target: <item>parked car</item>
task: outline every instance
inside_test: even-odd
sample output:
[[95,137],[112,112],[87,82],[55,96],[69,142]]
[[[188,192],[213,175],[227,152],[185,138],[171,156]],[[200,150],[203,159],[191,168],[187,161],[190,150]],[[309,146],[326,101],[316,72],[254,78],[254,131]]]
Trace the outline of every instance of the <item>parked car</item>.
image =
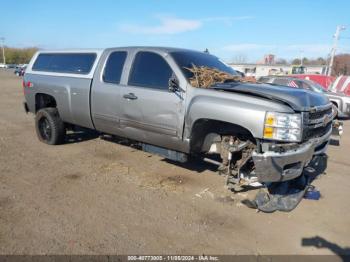
[[349,97],[350,97],[350,76],[343,75],[338,77],[337,77],[335,81],[332,84],[329,89],[331,91],[343,94]]
[[12,69],[16,68],[17,65],[15,64],[7,64],[7,68]]
[[27,65],[23,65],[21,66],[17,66],[16,70],[15,68],[14,74],[18,76],[23,76],[27,67]]
[[318,74],[293,74],[291,77],[303,79],[308,80],[310,80],[322,86],[325,90],[329,90],[329,88],[334,81],[336,77],[324,75]]
[[227,175],[227,183],[229,187],[249,185],[252,183],[279,182],[293,179],[300,176],[310,161],[326,152],[332,130],[332,120],[334,116],[332,105],[324,95],[307,90],[237,81],[213,84],[208,88],[192,87],[190,79],[194,80],[194,75],[188,68],[210,67],[230,75],[237,74],[232,68],[224,64],[216,57],[207,53],[175,48],[147,47],[127,47],[100,50],[60,51],[39,51],[33,57],[27,69],[23,82],[25,98],[24,106],[26,111],[35,114],[35,123],[37,135],[40,141],[52,145],[61,144],[65,141],[66,126],[74,125],[97,130],[102,133],[115,135],[137,141],[145,151],[155,153],[176,161],[185,162],[190,154],[210,158],[212,153],[221,157],[219,170]]
[[0,63],[0,68],[6,68],[6,64]]
[[291,77],[279,76],[268,76],[266,77],[260,77],[257,82],[267,83],[286,86],[305,89],[315,91],[313,92],[321,93],[327,96],[331,102],[335,105],[338,110],[338,117],[350,117],[350,97],[344,95],[344,94],[332,92],[324,89],[322,86],[315,82],[308,80]]

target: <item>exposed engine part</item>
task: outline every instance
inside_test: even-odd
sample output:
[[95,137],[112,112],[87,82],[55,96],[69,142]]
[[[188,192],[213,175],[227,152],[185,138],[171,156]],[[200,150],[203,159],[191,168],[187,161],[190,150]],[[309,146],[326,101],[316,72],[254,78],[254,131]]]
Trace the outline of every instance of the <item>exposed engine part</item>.
[[223,136],[221,144],[221,152],[222,164],[218,169],[221,174],[227,176],[226,184],[229,189],[233,189],[234,191],[238,191],[242,190],[242,187],[252,185],[258,185],[257,178],[253,176],[254,170],[254,163],[252,157],[252,153],[255,149],[256,146],[250,141],[242,141],[238,138],[233,136]]
[[343,122],[338,120],[334,120],[332,124],[332,134],[333,136],[337,136],[341,137],[343,133]]

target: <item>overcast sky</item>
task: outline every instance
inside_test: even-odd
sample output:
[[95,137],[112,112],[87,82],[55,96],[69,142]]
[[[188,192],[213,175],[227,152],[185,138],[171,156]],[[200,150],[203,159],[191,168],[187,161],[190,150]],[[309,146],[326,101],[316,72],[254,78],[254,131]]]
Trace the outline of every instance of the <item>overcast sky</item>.
[[46,1],[40,0],[1,0],[0,5],[1,10],[0,35],[6,38],[6,45],[17,47],[37,46],[41,48],[50,49],[89,47],[106,47],[140,45],[149,45],[182,47],[200,50],[208,48],[210,52],[229,62],[236,56],[246,57],[248,61],[254,62],[262,57],[266,53],[272,53],[287,59],[298,57],[302,54],[308,57],[326,56],[330,51],[336,26],[340,24],[348,25],[348,29],[342,32],[342,37],[339,42],[339,52],[350,52],[350,1],[327,0],[309,1],[305,0],[275,1],[242,1],[224,0],[220,1],[206,0],[195,1],[169,0],[155,0],[143,1],[129,0],[125,1],[59,0]]

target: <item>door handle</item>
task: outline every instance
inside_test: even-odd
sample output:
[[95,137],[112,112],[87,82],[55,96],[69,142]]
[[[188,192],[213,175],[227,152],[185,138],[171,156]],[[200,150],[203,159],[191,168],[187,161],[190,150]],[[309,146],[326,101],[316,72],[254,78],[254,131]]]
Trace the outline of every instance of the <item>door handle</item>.
[[125,94],[124,93],[123,98],[130,100],[134,100],[138,98],[137,95],[136,97],[134,93],[127,93],[129,94]]

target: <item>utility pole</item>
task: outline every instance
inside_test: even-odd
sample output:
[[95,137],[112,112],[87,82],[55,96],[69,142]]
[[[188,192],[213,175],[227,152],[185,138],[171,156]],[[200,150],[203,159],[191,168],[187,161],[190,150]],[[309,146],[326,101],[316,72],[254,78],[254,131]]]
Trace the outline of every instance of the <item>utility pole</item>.
[[336,51],[340,34],[341,30],[345,30],[345,26],[339,25],[338,25],[336,29],[336,32],[334,36],[334,40],[333,47],[332,46],[330,61],[327,73],[328,76],[331,76],[333,64],[334,62],[334,58]]
[[300,66],[303,66],[303,50],[300,50]]
[[3,57],[2,61],[5,66],[6,64],[5,51],[4,46],[5,38],[4,37],[0,37],[0,39],[2,43],[2,57]]

